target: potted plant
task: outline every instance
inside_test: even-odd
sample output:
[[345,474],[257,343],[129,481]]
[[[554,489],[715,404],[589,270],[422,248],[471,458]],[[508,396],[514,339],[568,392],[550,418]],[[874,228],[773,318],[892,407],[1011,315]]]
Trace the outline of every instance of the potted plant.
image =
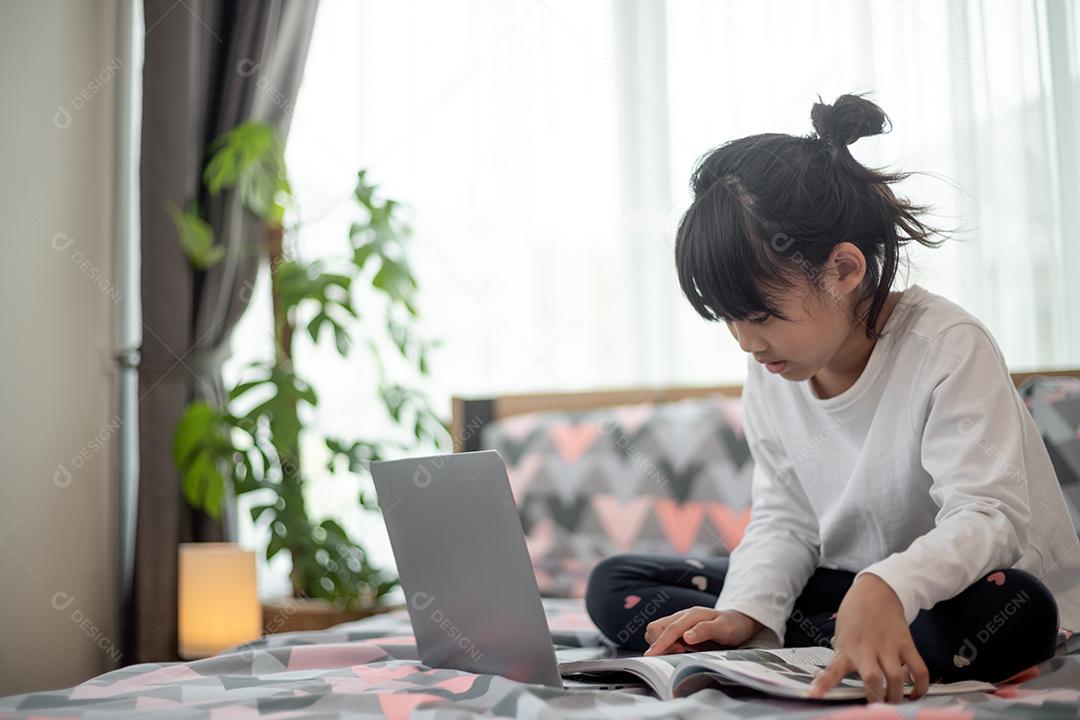
[[[330,456],[327,468],[333,473],[367,473],[368,463],[424,445],[444,448],[449,436],[446,422],[435,414],[426,393],[391,379],[378,335],[389,337],[391,349],[421,378],[429,373],[429,353],[438,343],[424,340],[414,330],[418,284],[408,261],[407,243],[412,234],[395,200],[381,199],[361,169],[352,195],[359,212],[349,231],[349,255],[333,259],[304,260],[297,250],[300,225],[286,227],[287,210],[294,202],[285,167],[283,145],[269,126],[250,122],[236,128],[210,145],[202,181],[211,196],[231,188],[240,194],[245,208],[264,221],[264,253],[269,262],[274,326],[274,355],[249,367],[244,378],[228,389],[228,401],[220,408],[200,399],[188,404],[174,435],[174,457],[188,502],[218,518],[227,497],[268,490],[269,500],[251,507],[253,521],[268,521],[271,535],[264,554],[268,561],[283,551],[291,555],[292,600],[263,605],[267,632],[322,627],[385,609],[385,597],[399,583],[396,577],[371,563],[362,544],[334,519],[312,519],[305,503],[306,479],[301,454],[301,436],[312,431],[310,419],[319,406],[314,388],[293,365],[296,333],[306,333],[316,345],[329,341],[343,358],[363,346],[376,360],[378,394],[393,424],[406,429],[409,440],[322,437]],[[197,205],[169,209],[192,266],[202,270],[223,259],[224,249],[214,244],[212,229],[200,217]],[[361,491],[358,501],[363,508],[377,510],[374,500]]]

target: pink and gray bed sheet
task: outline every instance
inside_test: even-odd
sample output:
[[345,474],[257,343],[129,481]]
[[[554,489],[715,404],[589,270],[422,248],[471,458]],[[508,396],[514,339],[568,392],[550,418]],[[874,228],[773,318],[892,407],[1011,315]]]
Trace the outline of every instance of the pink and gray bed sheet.
[[[0,718],[59,718],[104,719],[149,718],[229,720],[283,718],[385,718],[390,720],[483,717],[534,718],[678,718],[911,718],[919,720],[945,719],[1080,717],[1080,636],[1062,638],[1058,655],[999,685],[995,692],[928,698],[902,705],[827,704],[772,699],[758,695],[732,695],[712,688],[679,700],[665,701],[625,691],[566,691],[521,683],[496,676],[425,667],[419,661],[407,614],[402,610],[321,631],[273,635],[207,659],[183,663],[150,663],[126,667],[62,690],[0,698]],[[603,641],[589,620],[580,599],[547,599],[544,603],[555,644],[561,647],[590,647]]]
[[[0,698],[0,718],[215,718],[459,718],[477,716],[528,718],[770,718],[774,717],[934,719],[1080,717],[1080,636],[1061,635],[1057,655],[989,694],[928,698],[903,706],[825,705],[729,695],[713,689],[663,704],[650,697],[620,691],[566,692],[498,678],[420,665],[407,614],[401,611],[322,631],[274,635],[212,658],[189,663],[136,665],[116,670],[68,689]],[[486,423],[473,435],[477,447],[497,449],[505,459],[555,643],[567,647],[594,647],[602,641],[580,600],[590,568],[601,558],[617,552],[654,552],[704,556],[726,554],[737,544],[749,519],[749,477],[753,465],[742,434],[739,399],[714,396],[676,402],[634,405],[580,412],[535,413]],[[1075,521],[1080,518],[1080,379],[1035,378],[1019,390],[1041,429]]]

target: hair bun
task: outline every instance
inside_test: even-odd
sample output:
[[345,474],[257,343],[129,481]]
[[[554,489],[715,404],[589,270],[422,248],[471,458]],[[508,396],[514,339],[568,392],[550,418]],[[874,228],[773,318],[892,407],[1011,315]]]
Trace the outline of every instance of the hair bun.
[[878,105],[857,94],[843,94],[831,106],[822,102],[820,95],[811,110],[811,117],[814,129],[821,140],[834,140],[848,146],[862,137],[884,134],[891,125],[888,117]]

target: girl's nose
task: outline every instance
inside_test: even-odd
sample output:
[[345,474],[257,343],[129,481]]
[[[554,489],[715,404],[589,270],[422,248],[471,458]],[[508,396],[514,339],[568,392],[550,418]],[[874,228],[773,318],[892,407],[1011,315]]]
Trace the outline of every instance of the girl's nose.
[[733,323],[729,322],[728,327],[733,336],[737,341],[741,349],[745,352],[759,355],[763,354],[766,347],[765,343],[742,323]]

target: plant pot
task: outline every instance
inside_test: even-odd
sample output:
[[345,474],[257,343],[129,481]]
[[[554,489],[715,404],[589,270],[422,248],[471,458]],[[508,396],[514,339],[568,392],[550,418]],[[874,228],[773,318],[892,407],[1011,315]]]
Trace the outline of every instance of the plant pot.
[[382,605],[348,611],[324,599],[282,597],[263,599],[262,604],[263,631],[266,635],[287,632],[321,630],[343,623],[353,621],[403,608],[404,605]]

